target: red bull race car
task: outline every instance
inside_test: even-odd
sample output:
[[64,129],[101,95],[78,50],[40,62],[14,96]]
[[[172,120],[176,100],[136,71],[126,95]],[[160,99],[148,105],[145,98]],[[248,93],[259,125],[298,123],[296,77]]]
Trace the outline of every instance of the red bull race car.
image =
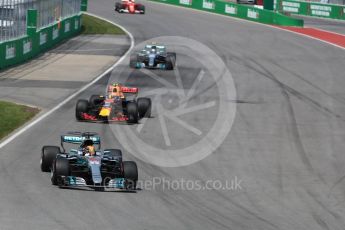
[[[75,116],[78,121],[103,122],[117,122],[138,123],[139,120],[144,117],[149,118],[151,115],[151,108],[152,106],[151,99],[145,97],[137,98],[138,93],[139,89],[137,88],[125,87],[120,84],[116,83],[108,86],[107,92],[107,96],[101,95],[92,95],[89,100],[81,99],[77,101],[76,107],[76,111]],[[132,96],[132,99],[128,99],[126,98]]]
[[116,11],[120,13],[143,14],[145,14],[145,6],[141,4],[137,3],[136,4],[134,0],[123,0],[120,2],[116,2],[115,5],[115,11]]

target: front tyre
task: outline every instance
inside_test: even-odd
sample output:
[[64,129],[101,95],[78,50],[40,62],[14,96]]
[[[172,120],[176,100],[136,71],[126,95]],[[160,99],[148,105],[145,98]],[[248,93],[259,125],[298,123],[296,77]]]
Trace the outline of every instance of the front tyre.
[[128,122],[131,123],[138,123],[138,108],[137,103],[133,102],[129,102],[127,105],[127,110]]
[[136,189],[136,187],[138,179],[138,173],[137,164],[133,161],[125,161],[123,162],[124,170],[124,177],[126,180],[126,185],[127,189]]
[[53,163],[53,167],[51,173],[51,181],[53,185],[59,185],[59,179],[63,176],[65,177],[70,176],[70,171],[69,162],[66,158],[62,158],[62,157],[60,158],[56,158],[54,162]]
[[43,172],[50,172],[51,169],[54,161],[57,155],[61,153],[60,148],[57,146],[43,146],[42,150],[40,164],[42,173]]
[[151,116],[151,111],[152,103],[150,98],[138,98],[137,101],[139,116],[140,119],[145,117],[146,118],[152,117]]
[[87,113],[88,111],[89,106],[89,102],[86,100],[78,100],[76,105],[76,109],[75,114],[77,120],[80,121],[84,120],[84,117],[82,115],[83,113]]
[[175,56],[171,54],[168,54],[166,58],[166,66],[165,64],[166,70],[173,70],[175,65]]

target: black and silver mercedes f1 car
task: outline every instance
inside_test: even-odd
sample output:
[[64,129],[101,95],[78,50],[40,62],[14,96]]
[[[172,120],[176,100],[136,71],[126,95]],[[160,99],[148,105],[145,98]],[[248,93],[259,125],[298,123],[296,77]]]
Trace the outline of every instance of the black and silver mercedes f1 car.
[[157,45],[151,44],[153,45],[146,45],[145,48],[140,51],[136,54],[131,56],[130,61],[130,67],[133,68],[146,68],[155,69],[173,70],[175,66],[176,60],[176,53],[172,52],[168,52],[166,51],[166,47],[162,45]]
[[[60,187],[88,187],[98,191],[110,190],[133,191],[136,189],[136,185],[138,178],[138,172],[136,163],[132,161],[123,161],[121,149],[107,149],[101,150],[101,140],[99,134],[92,132],[69,132],[61,136],[61,148],[58,146],[43,146],[41,156],[41,170],[44,172],[51,172],[51,183]],[[64,144],[67,143],[78,145],[78,148],[72,148],[66,153]]]

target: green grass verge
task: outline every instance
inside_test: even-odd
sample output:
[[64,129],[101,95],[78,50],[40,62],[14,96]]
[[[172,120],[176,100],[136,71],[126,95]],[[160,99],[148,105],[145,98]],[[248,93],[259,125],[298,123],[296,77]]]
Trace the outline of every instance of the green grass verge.
[[13,103],[0,101],[0,139],[4,137],[10,133],[14,130],[22,125],[37,114],[40,111],[36,108],[29,107],[22,105],[15,104]]
[[82,17],[82,34],[86,34],[90,35],[95,34],[103,34],[118,35],[122,35],[126,33],[123,30],[116,26],[108,22],[95,17],[89,15],[83,14]]

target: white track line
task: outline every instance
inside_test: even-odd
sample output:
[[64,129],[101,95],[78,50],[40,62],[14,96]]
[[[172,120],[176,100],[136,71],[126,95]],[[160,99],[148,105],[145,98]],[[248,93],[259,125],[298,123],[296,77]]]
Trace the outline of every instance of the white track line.
[[[345,50],[345,48],[340,46],[323,40],[313,37],[299,33],[288,30],[278,27],[278,25],[276,26],[271,25],[253,21],[248,20],[240,18],[218,14],[214,12],[209,12],[196,9],[189,8],[181,6],[174,5],[161,2],[150,1],[150,2],[151,3],[158,4],[162,4],[166,6],[168,6],[175,7],[198,12],[223,17],[230,19],[232,19],[244,22],[252,23],[280,30],[292,33],[309,38],[315,40],[319,41],[338,48]],[[329,32],[331,31],[326,31]]]
[[32,127],[40,122],[46,118],[60,108],[79,94],[84,91],[110,72],[122,62],[131,51],[133,49],[135,42],[133,35],[130,32],[120,25],[108,20],[93,14],[88,13],[84,13],[99,18],[121,28],[130,37],[131,43],[130,47],[126,53],[112,66],[109,68],[104,72],[89,83],[68,97],[53,108],[47,112],[48,113],[43,114],[36,119],[26,125],[22,128],[10,135],[10,136],[0,143],[0,149],[7,145],[8,144],[16,138],[28,130]]

